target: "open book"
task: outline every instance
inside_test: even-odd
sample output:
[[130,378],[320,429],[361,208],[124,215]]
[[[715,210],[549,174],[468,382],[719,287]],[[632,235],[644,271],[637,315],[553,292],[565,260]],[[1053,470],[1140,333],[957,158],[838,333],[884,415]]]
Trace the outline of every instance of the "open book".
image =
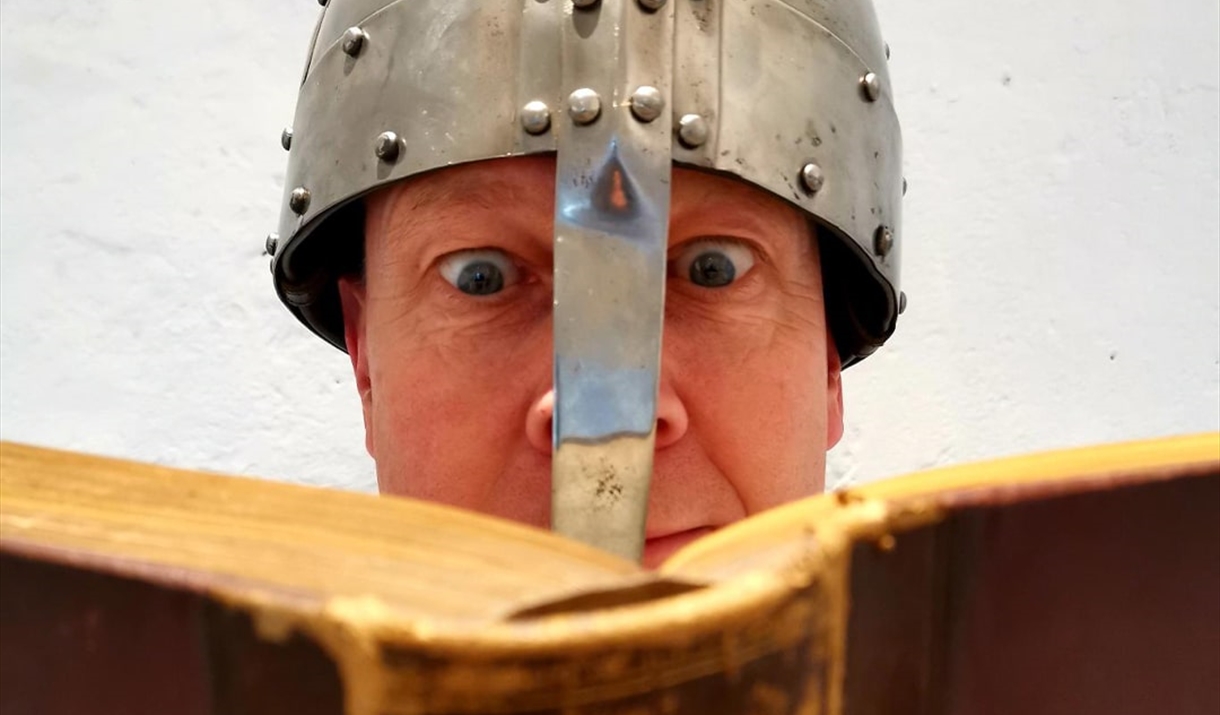
[[421,713],[1215,713],[1220,711],[1220,434],[1025,457],[930,472],[794,502],[691,543],[655,573],[549,533],[437,505],[196,473],[5,443],[0,455],[0,713],[342,713],[370,715]]

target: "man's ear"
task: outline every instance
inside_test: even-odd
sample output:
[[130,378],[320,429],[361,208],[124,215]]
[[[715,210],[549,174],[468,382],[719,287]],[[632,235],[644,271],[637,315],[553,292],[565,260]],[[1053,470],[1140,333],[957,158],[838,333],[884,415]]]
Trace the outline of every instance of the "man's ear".
[[828,384],[827,403],[827,450],[831,449],[841,440],[844,430],[844,411],[841,358],[832,338],[828,336],[827,343],[828,366],[827,373]]
[[375,457],[374,431],[372,427],[372,389],[368,361],[365,323],[366,292],[363,280],[359,277],[347,276],[339,279],[338,288],[342,309],[345,342],[352,364],[357,388],[361,399],[364,423],[366,432],[366,448],[371,457]]

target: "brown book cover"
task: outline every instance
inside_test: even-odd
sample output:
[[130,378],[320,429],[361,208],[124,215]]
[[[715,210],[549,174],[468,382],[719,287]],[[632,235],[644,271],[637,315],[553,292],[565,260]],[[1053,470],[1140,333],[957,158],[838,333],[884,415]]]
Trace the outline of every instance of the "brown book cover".
[[894,713],[1220,713],[1220,434],[1030,456],[934,471],[811,498],[752,517],[687,546],[655,572],[545,532],[436,505],[191,472],[10,444],[0,446],[0,713],[248,714],[667,713],[851,714]]

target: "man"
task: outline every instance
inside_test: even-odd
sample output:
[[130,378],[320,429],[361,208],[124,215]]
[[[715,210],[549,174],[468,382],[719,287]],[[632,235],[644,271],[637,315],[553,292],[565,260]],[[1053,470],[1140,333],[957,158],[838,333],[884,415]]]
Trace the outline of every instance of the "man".
[[381,491],[450,504],[557,530],[654,565],[693,538],[757,512],[822,490],[826,452],[842,433],[841,368],[869,355],[893,332],[901,300],[897,288],[902,185],[901,142],[888,82],[887,51],[868,0],[549,0],[325,0],[293,127],[283,134],[290,159],[281,231],[268,239],[277,289],[288,307],[318,334],[350,353]]

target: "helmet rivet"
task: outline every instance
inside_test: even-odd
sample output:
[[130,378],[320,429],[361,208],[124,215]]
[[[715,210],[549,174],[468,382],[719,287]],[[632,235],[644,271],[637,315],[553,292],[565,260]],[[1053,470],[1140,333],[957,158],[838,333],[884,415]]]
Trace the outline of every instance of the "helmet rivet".
[[575,8],[580,9],[589,9],[593,7],[598,4],[599,0],[573,0],[573,4]]
[[290,127],[286,127],[281,134],[281,144],[283,149],[287,151],[291,149],[293,137],[293,129]]
[[825,182],[825,177],[823,172],[818,164],[811,162],[802,167],[800,178],[805,189],[811,194],[815,194],[821,190]]
[[531,135],[539,135],[548,131],[551,123],[550,110],[546,103],[539,100],[534,100],[525,104],[521,111],[520,118],[522,128]]
[[666,4],[666,0],[638,0],[639,5],[644,9],[649,12],[658,10]]
[[343,52],[352,57],[356,57],[361,53],[368,38],[368,34],[362,29],[358,27],[351,27],[343,34],[342,48]]
[[273,257],[275,256],[278,247],[279,237],[277,233],[270,233],[265,240],[265,250],[267,254]]
[[311,194],[309,190],[303,187],[298,187],[293,190],[290,196],[289,205],[292,211],[298,215],[302,215],[308,210],[311,199]]
[[890,46],[887,41],[884,46],[885,48],[885,56],[888,61],[891,57],[891,51]]
[[860,84],[864,95],[868,101],[874,102],[879,99],[881,92],[880,81],[875,73],[870,72],[861,77]]
[[328,0],[318,0],[319,4],[320,5],[324,7],[328,4]]
[[576,124],[587,125],[595,121],[600,114],[601,108],[600,97],[595,91],[589,88],[582,88],[574,91],[570,94],[568,101],[568,113]]
[[706,143],[708,136],[707,123],[701,115],[695,114],[686,114],[679,119],[678,138],[682,145],[688,148],[696,148]]
[[377,157],[382,160],[388,163],[396,162],[400,154],[400,144],[398,135],[394,132],[388,131],[379,135],[375,142],[374,150]]
[[885,258],[891,251],[893,247],[893,234],[889,227],[882,225],[876,230],[874,238],[874,252],[878,257]]
[[632,95],[630,99],[631,113],[640,121],[646,123],[651,122],[660,116],[665,104],[660,92],[657,88],[650,86],[639,86]]
[[904,197],[907,193],[908,187],[908,183],[906,178],[904,177],[903,181],[902,190],[902,194]]
[[899,299],[899,305],[898,310],[900,315],[906,312],[907,306],[907,296],[905,292],[901,292]]

